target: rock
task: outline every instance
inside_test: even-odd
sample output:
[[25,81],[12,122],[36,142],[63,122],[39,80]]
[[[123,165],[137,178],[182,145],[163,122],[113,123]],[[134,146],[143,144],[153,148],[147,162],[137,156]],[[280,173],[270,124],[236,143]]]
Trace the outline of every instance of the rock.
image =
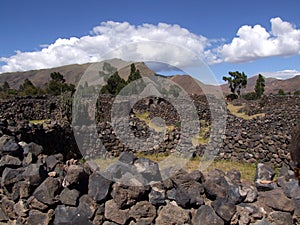
[[6,222],[10,219],[8,217],[1,207],[0,208],[0,222]]
[[127,186],[122,184],[116,183],[113,184],[113,189],[111,193],[111,195],[116,203],[120,209],[127,208],[135,204],[135,203],[144,199],[148,190],[147,191],[146,187],[138,186]]
[[155,224],[165,225],[174,224],[181,225],[186,224],[190,224],[190,212],[187,210],[183,209],[175,204],[169,203],[168,202],[166,206],[161,206],[159,210],[158,211],[158,215],[156,219],[155,220]]
[[255,182],[256,186],[259,191],[266,191],[274,189],[275,186],[274,185],[272,182],[273,178],[274,178],[275,174],[274,170],[269,166],[262,163],[258,163],[257,165],[255,178]]
[[138,202],[136,205],[132,206],[129,212],[130,216],[135,220],[137,224],[151,224],[155,218],[156,216],[156,210],[154,206],[150,203],[146,201],[140,201],[142,202]]
[[226,180],[224,176],[215,171],[213,171],[209,173],[209,175],[204,184],[205,193],[208,199],[209,198],[211,200],[215,200],[216,198],[220,198],[224,199],[228,198],[228,191],[229,185]]
[[243,202],[246,203],[252,203],[256,201],[257,200],[258,192],[256,187],[250,184],[243,184],[242,189],[243,195],[246,195],[246,197]]
[[65,206],[63,205],[58,205],[55,210],[55,216],[53,224],[56,225],[66,224],[79,225],[92,225],[92,223],[88,218],[86,215],[78,213],[78,211],[76,207]]
[[293,219],[291,214],[287,212],[286,212],[275,211],[270,213],[267,219],[268,223],[269,221],[271,225],[293,225]]
[[78,199],[80,194],[78,190],[74,189],[65,188],[60,194],[60,198],[59,198],[61,202],[65,205],[72,206],[76,206],[78,201]]
[[263,218],[262,212],[261,214],[255,204],[244,203],[240,203],[242,204],[237,205],[237,212],[232,219],[232,222],[230,223],[234,224],[234,222],[238,222],[241,225],[245,225],[249,224],[249,223],[257,220]]
[[0,156],[2,153],[9,154],[15,156],[21,156],[21,151],[19,146],[16,142],[14,137],[6,135],[4,135],[0,137]]
[[183,208],[188,208],[190,202],[190,198],[192,198],[188,195],[190,194],[186,190],[182,188],[179,188],[175,190],[175,200],[177,204]]
[[37,200],[35,197],[31,196],[28,200],[29,201],[27,201],[30,206],[30,208],[39,210],[44,211],[48,208],[48,205],[45,204]]
[[198,209],[192,219],[192,224],[195,225],[209,224],[210,225],[224,225],[224,221],[218,216],[210,206],[204,205]]
[[58,178],[48,177],[45,181],[38,186],[34,192],[33,195],[37,200],[43,203],[48,205],[52,205],[56,203],[58,201],[56,197],[61,187],[61,184]]
[[5,168],[2,174],[1,181],[1,186],[7,186],[12,185],[22,179],[22,173],[24,170],[23,168],[13,169],[6,167],[8,168]]
[[14,206],[14,210],[18,215],[22,217],[26,217],[27,215],[28,209],[28,205],[26,201],[24,200],[19,200]]
[[146,158],[140,158],[136,160],[135,159],[134,165],[138,173],[140,173],[147,182],[147,183],[143,184],[145,185],[149,184],[152,181],[160,181],[162,180],[159,168],[157,163],[150,160]]
[[46,177],[47,175],[46,171],[44,169],[43,165],[39,164],[31,164],[26,167],[25,168],[25,172],[24,170],[23,175],[24,179],[28,181],[30,185],[35,186],[39,185]]
[[23,147],[23,154],[26,155],[29,153],[32,153],[36,158],[39,155],[43,152],[43,148],[42,146],[37,144],[33,142],[32,142],[28,144]]
[[8,155],[3,155],[5,156],[1,157],[0,163],[0,167],[5,167],[16,168],[21,166],[22,164],[21,160],[19,158]]
[[53,215],[53,210],[49,210],[48,213],[43,213],[37,210],[31,210],[29,211],[28,224],[30,224],[49,225]]
[[152,188],[149,194],[149,202],[155,206],[157,206],[165,204],[166,194],[164,189],[163,188],[153,187]]
[[220,216],[225,222],[229,222],[233,216],[236,212],[236,208],[235,204],[231,202],[224,199],[219,199],[221,198],[217,199],[212,203],[212,206],[219,217]]
[[295,207],[291,199],[287,198],[282,189],[278,188],[275,189],[270,191],[262,192],[260,192],[259,195],[258,200],[264,204],[275,210],[283,211],[286,212],[290,212],[294,211]]
[[134,161],[138,158],[132,153],[128,152],[122,152],[119,157],[119,161],[123,163],[133,165]]
[[89,178],[88,191],[88,195],[98,203],[100,203],[104,201],[109,193],[112,182],[111,181],[104,178],[104,177],[97,173],[92,173]]
[[47,166],[47,167],[50,171],[54,169],[56,165],[60,162],[54,155],[51,155],[47,157],[45,161]]
[[201,171],[197,170],[195,170],[191,172],[187,175],[191,178],[191,179],[195,181],[200,183],[204,183],[205,181],[205,180],[204,176]]
[[76,185],[80,183],[78,182],[81,181],[84,177],[85,174],[84,171],[83,167],[78,165],[70,165],[67,170],[67,173],[63,181],[63,187],[68,187],[72,185]]
[[110,200],[106,202],[105,203],[105,218],[118,224],[125,224],[129,218],[130,217],[129,213],[129,209],[123,209],[125,210],[120,209],[114,200]]
[[271,225],[269,222],[264,219],[262,220],[258,221],[253,225]]
[[16,219],[18,216],[14,210],[14,206],[15,202],[9,199],[5,196],[3,198],[2,196],[1,202],[0,209],[1,207],[5,215],[6,215],[10,218],[8,219]]
[[83,214],[86,215],[87,218],[92,219],[98,207],[98,215],[99,214],[101,213],[103,216],[104,212],[104,205],[102,211],[103,212],[100,212],[100,208],[94,200],[86,194],[86,195],[81,196],[79,200],[78,211],[79,214]]

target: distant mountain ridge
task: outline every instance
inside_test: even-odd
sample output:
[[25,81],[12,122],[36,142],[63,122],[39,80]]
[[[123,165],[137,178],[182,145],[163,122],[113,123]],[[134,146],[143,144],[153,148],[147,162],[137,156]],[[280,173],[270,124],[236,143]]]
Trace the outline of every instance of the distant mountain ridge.
[[[11,88],[18,89],[21,84],[23,83],[26,78],[30,79],[34,85],[42,87],[50,80],[50,73],[55,72],[62,73],[67,83],[77,84],[82,76],[92,63],[87,63],[85,64],[73,64],[54,68],[28,71],[22,72],[13,72],[0,74],[0,84],[6,81],[8,82]],[[221,89],[225,95],[231,92],[230,91],[227,83],[219,86],[205,84],[199,81],[197,81],[189,75],[176,75],[172,76],[167,76],[170,80],[180,85],[184,90],[190,94],[212,94],[216,93]],[[293,93],[298,90],[300,90],[300,75],[299,75],[292,78],[284,80],[280,80],[275,78],[265,78],[266,84],[265,91],[266,95],[272,93],[277,94],[279,89],[283,89],[286,93],[290,92]],[[107,60],[107,62],[114,66],[121,68],[118,72],[123,79],[127,80],[128,76],[130,73],[130,64],[133,62],[128,62],[118,59]],[[134,62],[137,69],[139,69],[142,76],[154,76],[156,73],[152,70],[143,62]],[[246,88],[242,90],[242,93],[253,92],[255,87],[257,76],[248,78],[248,83]]]

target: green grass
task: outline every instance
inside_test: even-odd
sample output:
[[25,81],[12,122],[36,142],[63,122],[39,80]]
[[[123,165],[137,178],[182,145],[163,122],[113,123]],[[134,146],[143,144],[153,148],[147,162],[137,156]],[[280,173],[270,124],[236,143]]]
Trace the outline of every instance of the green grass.
[[238,117],[242,118],[246,120],[250,120],[257,117],[264,117],[265,115],[264,113],[256,114],[250,116],[243,112],[239,112],[241,109],[245,107],[245,105],[244,104],[240,106],[234,106],[233,104],[229,103],[228,103],[227,107],[231,114],[232,114]]

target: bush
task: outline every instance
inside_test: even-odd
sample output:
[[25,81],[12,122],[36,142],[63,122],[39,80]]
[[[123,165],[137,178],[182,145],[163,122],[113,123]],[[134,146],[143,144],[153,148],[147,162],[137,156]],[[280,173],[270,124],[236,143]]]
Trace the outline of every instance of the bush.
[[230,100],[231,101],[235,99],[238,99],[238,95],[234,94],[230,94],[226,96],[227,100]]
[[258,99],[258,97],[256,93],[254,92],[250,92],[245,94],[241,97],[247,100],[254,100]]

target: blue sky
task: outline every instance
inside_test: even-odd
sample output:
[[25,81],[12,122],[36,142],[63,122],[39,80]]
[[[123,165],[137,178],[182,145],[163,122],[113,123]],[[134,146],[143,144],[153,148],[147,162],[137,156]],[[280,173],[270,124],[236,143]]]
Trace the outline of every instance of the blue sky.
[[[299,14],[300,4],[299,0],[273,1],[201,0],[172,1],[142,0],[119,1],[115,0],[106,1],[94,0],[79,1],[37,0],[1,0],[0,5],[0,72],[16,71],[51,67],[73,63],[83,63],[87,61],[96,61],[98,56],[115,47],[139,40],[165,41],[180,45],[191,50],[206,62],[219,81],[223,75],[227,75],[228,71],[242,70],[249,76],[262,73],[267,76],[288,77],[300,74],[300,12]],[[180,66],[184,66],[184,58]]]

